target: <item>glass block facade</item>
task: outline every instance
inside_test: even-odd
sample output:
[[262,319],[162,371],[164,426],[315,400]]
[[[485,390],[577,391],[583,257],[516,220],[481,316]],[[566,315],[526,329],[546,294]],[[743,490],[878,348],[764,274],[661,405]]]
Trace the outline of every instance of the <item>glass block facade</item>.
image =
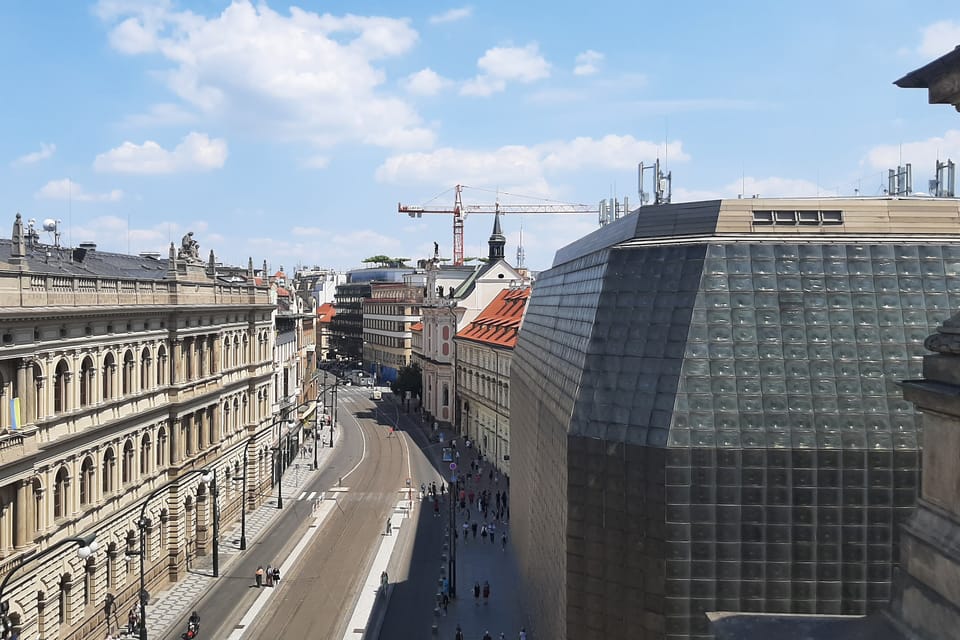
[[918,493],[920,432],[917,414],[896,385],[901,380],[920,377],[923,340],[960,305],[960,245],[840,241],[803,238],[646,244],[607,248],[553,267],[536,281],[514,358],[512,387],[514,532],[524,570],[526,594],[539,638],[710,638],[705,611],[863,614],[887,603],[896,556],[898,524],[910,513]]

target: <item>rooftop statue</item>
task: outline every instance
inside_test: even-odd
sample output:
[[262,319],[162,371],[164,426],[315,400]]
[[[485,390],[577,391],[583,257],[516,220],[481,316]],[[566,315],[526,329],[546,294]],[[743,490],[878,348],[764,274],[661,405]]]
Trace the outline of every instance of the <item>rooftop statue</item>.
[[177,258],[189,262],[197,262],[201,261],[199,254],[199,243],[193,239],[194,232],[190,231],[182,237],[181,246]]

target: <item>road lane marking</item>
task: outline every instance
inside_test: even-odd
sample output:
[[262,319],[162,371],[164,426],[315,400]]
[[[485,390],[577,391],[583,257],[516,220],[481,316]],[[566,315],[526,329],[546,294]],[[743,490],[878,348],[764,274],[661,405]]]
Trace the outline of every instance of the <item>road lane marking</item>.
[[362,455],[360,460],[356,464],[356,465],[340,478],[341,482],[344,478],[348,478],[351,474],[355,472],[359,466],[363,463],[367,454],[366,438],[362,428],[357,420],[355,415],[351,414],[351,416],[362,438]]
[[[314,520],[300,540],[280,567],[281,575],[289,576],[291,568],[298,560],[309,543],[321,529],[328,516],[333,512],[334,502],[323,502],[318,507]],[[229,635],[228,640],[241,640],[248,629],[254,622],[268,601],[279,588],[263,587],[263,591],[237,625],[233,632]]]
[[299,500],[303,500],[307,493],[306,491],[305,491],[301,493],[297,499]]

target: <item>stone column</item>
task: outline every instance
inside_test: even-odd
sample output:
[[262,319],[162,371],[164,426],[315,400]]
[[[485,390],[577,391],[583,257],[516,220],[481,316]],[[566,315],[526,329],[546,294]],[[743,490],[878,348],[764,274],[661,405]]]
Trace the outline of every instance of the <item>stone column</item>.
[[183,341],[179,339],[175,339],[173,342],[173,351],[171,359],[170,382],[172,384],[180,383],[181,378],[181,373],[183,365],[182,361],[183,351]]
[[221,425],[220,425],[218,405],[215,405],[208,409],[208,422],[211,426],[210,430],[213,440],[212,444],[219,444],[222,439]]
[[20,480],[17,484],[17,494],[15,506],[15,518],[14,545],[15,549],[19,550],[27,547],[27,514],[29,501],[26,480]]
[[178,417],[170,421],[169,434],[170,432],[169,443],[169,465],[175,465],[179,463],[181,459],[180,450],[180,441],[182,440],[182,436],[180,432],[181,426],[181,421]]
[[11,504],[5,498],[4,503],[0,504],[0,556],[4,557],[12,550],[11,537],[10,519],[12,513]]

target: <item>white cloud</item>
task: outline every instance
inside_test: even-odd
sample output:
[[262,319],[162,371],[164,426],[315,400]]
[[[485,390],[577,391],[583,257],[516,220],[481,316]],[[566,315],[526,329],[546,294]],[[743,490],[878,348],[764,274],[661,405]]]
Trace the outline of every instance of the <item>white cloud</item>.
[[102,193],[88,193],[78,184],[69,179],[65,178],[58,180],[51,180],[35,193],[35,197],[39,199],[64,200],[72,200],[80,202],[115,202],[123,199],[123,191],[116,189]]
[[197,115],[176,104],[170,103],[158,103],[150,107],[146,113],[130,115],[124,118],[123,125],[134,128],[138,128],[158,126],[167,126],[195,124],[198,120]]
[[397,57],[411,50],[419,36],[406,19],[369,16],[321,14],[293,7],[283,15],[262,4],[253,5],[249,0],[236,0],[212,18],[172,9],[169,2],[134,3],[117,0],[101,0],[96,12],[111,27],[109,39],[115,50],[127,55],[153,54],[166,61],[168,67],[157,74],[187,110],[155,113],[181,118],[190,111],[209,121],[232,124],[276,139],[299,142],[306,139],[321,147],[356,141],[379,146],[403,145],[430,146],[435,138],[409,103],[385,92],[386,73],[376,62]]
[[599,71],[599,64],[604,60],[604,54],[598,52],[593,50],[586,50],[576,56],[575,65],[573,72],[576,75],[593,75]]
[[865,160],[866,164],[872,168],[882,170],[891,169],[910,162],[914,167],[930,167],[931,175],[935,160],[947,158],[960,158],[960,130],[950,129],[942,136],[938,136],[919,141],[907,142],[899,144],[877,145],[868,150]]
[[929,58],[937,58],[951,51],[960,44],[960,23],[949,20],[943,20],[934,23],[923,29],[920,43],[917,50],[922,55]]
[[443,13],[430,16],[428,20],[430,24],[443,24],[462,20],[468,18],[472,15],[472,7],[465,7],[451,9]]
[[444,78],[428,67],[409,75],[403,82],[405,88],[409,93],[419,95],[430,96],[435,95],[451,83],[448,79]]
[[40,142],[40,150],[28,153],[11,162],[11,166],[21,166],[34,164],[47,159],[53,156],[56,150],[56,145]]
[[504,91],[508,80],[527,84],[550,76],[551,65],[541,54],[536,43],[532,43],[524,47],[495,47],[487,50],[477,63],[480,73],[474,78],[464,83],[460,90],[461,95],[474,96],[488,96],[494,93]]
[[324,169],[328,167],[330,163],[330,157],[319,155],[315,155],[306,159],[303,164],[306,168],[319,169]]
[[140,145],[127,141],[115,148],[96,156],[93,167],[98,171],[143,174],[162,174],[186,171],[204,171],[221,168],[225,163],[227,155],[227,143],[222,139],[211,139],[205,134],[191,132],[171,151],[166,150],[156,142],[149,140]]
[[[547,195],[552,192],[547,179],[547,175],[591,169],[610,170],[631,170],[639,161],[665,156],[663,144],[638,140],[631,136],[608,135],[598,139],[582,137],[567,141],[550,142],[532,146],[512,145],[489,151],[442,148],[429,152],[398,154],[387,159],[376,171],[376,180],[387,183],[421,182],[434,184],[438,186],[465,183],[477,186],[501,186],[505,189],[536,195]],[[669,143],[668,149],[671,160],[681,162],[690,160],[680,141]]]

